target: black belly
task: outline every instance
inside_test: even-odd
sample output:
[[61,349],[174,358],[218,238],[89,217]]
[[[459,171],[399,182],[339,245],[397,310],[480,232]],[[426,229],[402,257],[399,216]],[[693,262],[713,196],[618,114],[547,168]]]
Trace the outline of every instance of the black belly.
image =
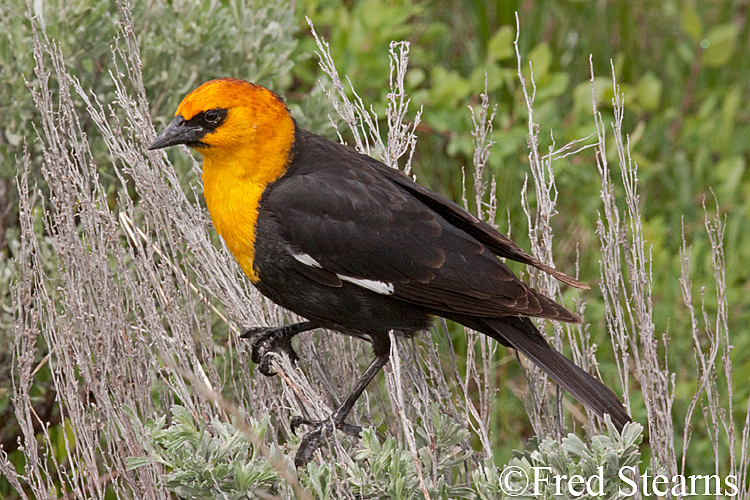
[[259,280],[255,285],[261,293],[277,304],[321,326],[355,336],[381,335],[391,330],[399,330],[403,335],[410,336],[431,326],[433,318],[425,308],[404,302],[387,295],[377,293],[345,281],[340,287],[327,286],[311,279],[298,269],[303,265],[292,256],[294,252],[280,235],[277,225],[267,217],[260,216],[256,230],[255,254],[254,263]]

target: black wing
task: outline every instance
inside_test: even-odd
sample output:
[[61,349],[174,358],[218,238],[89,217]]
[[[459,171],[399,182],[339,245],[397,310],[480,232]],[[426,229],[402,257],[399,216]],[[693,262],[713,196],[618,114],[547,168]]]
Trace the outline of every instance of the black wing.
[[[394,298],[420,305],[445,316],[476,315],[495,317],[526,315],[570,321],[580,321],[576,315],[526,286],[497,258],[495,249],[442,216],[420,197],[385,175],[362,156],[346,148],[322,140],[315,146],[304,151],[315,151],[318,158],[296,158],[290,169],[295,174],[285,176],[264,196],[264,204],[274,216],[292,250],[312,268],[319,267],[333,275],[360,280],[369,280],[385,284]],[[456,206],[448,207],[453,211],[471,217]],[[326,154],[326,148],[334,149],[335,154]]]
[[454,225],[484,244],[496,255],[529,265],[548,273],[560,281],[570,286],[581,289],[588,289],[589,286],[553,268],[530,255],[525,252],[506,236],[500,233],[487,223],[477,218],[455,203],[415,182],[400,171],[389,167],[375,160],[370,159],[374,168],[378,169],[387,177],[410,193]]

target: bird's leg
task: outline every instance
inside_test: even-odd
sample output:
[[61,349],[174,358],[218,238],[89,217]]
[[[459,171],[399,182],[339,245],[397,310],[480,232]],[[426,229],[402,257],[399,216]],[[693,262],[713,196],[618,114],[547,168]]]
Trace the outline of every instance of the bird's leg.
[[360,378],[346,399],[329,418],[319,421],[315,421],[299,417],[293,417],[290,425],[292,432],[296,434],[296,430],[301,424],[314,428],[303,437],[295,458],[295,465],[299,467],[304,466],[311,458],[313,454],[327,437],[336,429],[356,437],[361,433],[363,428],[343,422],[352,410],[354,405],[369,384],[388,361],[390,353],[390,338],[384,335],[384,338],[373,339],[373,345],[376,356],[367,369]]
[[270,360],[269,353],[282,351],[286,353],[292,362],[296,362],[299,358],[293,349],[291,343],[291,339],[297,334],[314,329],[316,326],[312,322],[306,321],[279,327],[256,327],[247,329],[242,333],[241,338],[251,339],[251,359],[257,365],[260,372],[267,376],[271,376],[276,374],[270,369]]

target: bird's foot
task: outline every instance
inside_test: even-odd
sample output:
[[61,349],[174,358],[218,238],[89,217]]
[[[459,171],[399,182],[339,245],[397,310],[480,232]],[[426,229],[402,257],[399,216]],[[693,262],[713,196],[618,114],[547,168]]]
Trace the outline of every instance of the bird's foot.
[[362,427],[349,424],[342,421],[337,423],[334,416],[325,420],[316,421],[297,416],[292,418],[290,426],[292,432],[296,435],[297,428],[303,425],[312,427],[312,430],[305,435],[301,442],[295,458],[295,466],[300,467],[305,466],[310,460],[313,454],[328,437],[332,435],[334,430],[337,429],[353,437],[359,437],[362,431]]
[[251,345],[251,359],[258,367],[261,373],[267,376],[272,376],[276,374],[271,368],[271,362],[270,353],[274,353],[285,352],[294,364],[299,358],[297,354],[292,347],[291,340],[297,332],[293,331],[287,326],[281,327],[257,327],[246,329],[240,337],[250,339]]

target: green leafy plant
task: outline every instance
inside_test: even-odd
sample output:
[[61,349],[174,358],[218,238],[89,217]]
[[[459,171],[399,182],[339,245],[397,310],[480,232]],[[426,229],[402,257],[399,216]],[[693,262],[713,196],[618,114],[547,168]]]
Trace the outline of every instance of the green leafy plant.
[[[505,489],[515,492],[512,497],[522,499],[558,500],[572,498],[586,499],[599,497],[608,499],[631,498],[634,492],[621,479],[620,472],[634,470],[637,477],[641,458],[639,446],[643,438],[643,427],[637,423],[629,423],[619,434],[607,417],[608,435],[595,435],[587,444],[574,434],[569,434],[560,441],[550,437],[530,440],[525,451],[519,452],[509,462],[505,469],[513,468],[518,472],[510,475],[507,484],[491,483],[493,491]],[[573,477],[591,481],[587,484],[571,483]],[[576,491],[585,493],[577,496]]]
[[[595,9],[573,2],[541,1],[522,13],[516,58],[514,6],[460,0],[444,3],[318,1],[295,5],[237,1],[136,3],[62,2],[57,17],[44,14],[45,2],[33,2],[29,20],[25,1],[0,3],[0,110],[6,122],[0,134],[0,233],[0,301],[4,302],[8,374],[0,391],[1,442],[15,444],[0,453],[0,497],[139,498],[168,487],[181,495],[241,495],[239,485],[260,496],[268,492],[287,498],[424,497],[499,497],[505,469],[495,467],[534,434],[547,436],[516,458],[574,473],[620,453],[621,441],[600,435],[597,424],[574,407],[556,404],[542,377],[524,375],[511,355],[461,329],[440,328],[427,340],[394,343],[402,351],[403,377],[385,373],[387,387],[373,385],[355,410],[357,423],[372,425],[361,441],[335,440],[301,477],[309,492],[292,490],[286,468],[274,468],[229,425],[227,416],[171,369],[205,380],[261,422],[269,443],[295,443],[287,428],[290,415],[325,415],[363,369],[360,343],[321,332],[299,340],[300,371],[279,359],[280,378],[258,377],[236,332],[243,326],[280,324],[286,313],[255,296],[205,220],[196,168],[186,153],[172,153],[174,164],[144,149],[155,132],[149,117],[167,121],[178,100],[198,83],[221,74],[253,79],[284,93],[302,126],[318,130],[332,113],[318,87],[315,49],[299,11],[309,13],[364,100],[357,101],[345,77],[345,93],[385,129],[382,111],[393,96],[410,101],[412,113],[424,105],[421,125],[404,128],[420,137],[412,162],[419,181],[487,215],[507,232],[505,208],[514,240],[565,270],[576,269],[576,249],[580,249],[580,277],[594,288],[579,296],[566,289],[545,292],[575,306],[586,322],[579,330],[547,330],[573,340],[572,356],[624,394],[635,419],[650,426],[642,459],[673,474],[717,470],[743,474],[749,445],[742,441],[749,384],[733,383],[749,378],[748,336],[732,335],[747,323],[748,239],[748,116],[742,105],[748,86],[747,23],[740,24],[741,7],[727,2],[637,4],[616,0]],[[405,37],[412,44],[403,88],[388,91],[389,43]],[[461,165],[470,164],[479,143],[493,152],[465,193]],[[580,441],[553,429],[561,410],[583,428]],[[524,409],[518,400],[541,383],[542,404]],[[489,117],[480,135],[465,106]],[[149,424],[128,427],[124,403]],[[701,201],[712,186],[721,205],[706,210]],[[186,411],[161,421],[177,400]],[[394,386],[409,394],[394,406]],[[531,164],[528,189],[520,193]],[[750,498],[747,485],[736,498]]]
[[405,445],[392,436],[386,437],[382,442],[373,428],[363,431],[361,447],[354,455],[355,463],[346,465],[310,464],[306,476],[301,479],[311,492],[321,494],[320,498],[333,498],[326,489],[327,477],[336,476],[344,480],[354,495],[361,498],[411,500],[425,498],[425,491],[432,498],[474,498],[473,490],[461,479],[466,475],[464,467],[471,468],[471,451],[461,446],[468,435],[468,431],[440,413],[436,404],[431,409],[432,423],[420,422],[415,431],[417,438],[417,459]]
[[[129,470],[157,463],[166,469],[161,479],[166,488],[181,498],[207,500],[218,498],[234,499],[258,498],[277,493],[281,480],[266,457],[261,456],[239,429],[215,418],[207,423],[199,419],[183,406],[174,405],[169,413],[171,423],[167,426],[167,414],[156,420],[147,419],[142,425],[132,409],[128,411],[133,424],[139,426],[148,455],[144,457],[129,457],[126,461]],[[260,422],[250,419],[250,426],[262,440],[268,425],[268,421]],[[272,453],[279,453],[274,447]]]

